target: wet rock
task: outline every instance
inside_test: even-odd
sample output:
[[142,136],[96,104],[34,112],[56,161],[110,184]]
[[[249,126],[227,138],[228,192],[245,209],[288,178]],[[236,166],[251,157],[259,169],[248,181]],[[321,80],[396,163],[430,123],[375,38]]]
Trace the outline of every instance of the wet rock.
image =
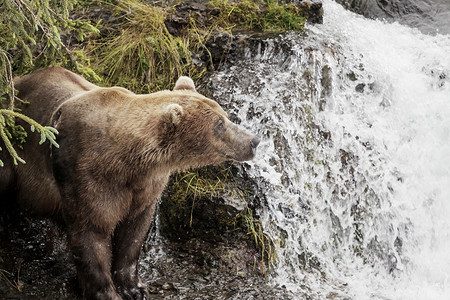
[[302,1],[299,6],[305,13],[307,17],[307,22],[313,24],[322,24],[323,22],[323,12],[324,14],[322,3],[318,1],[311,1],[313,2],[306,1]]
[[0,299],[78,299],[77,292],[76,273],[67,245],[67,239],[61,227],[48,220],[34,219],[32,215],[12,209],[0,211],[0,227],[4,230],[0,230]]
[[356,85],[355,90],[355,91],[359,93],[363,93],[366,85],[365,83],[360,83]]
[[383,19],[392,22],[396,21],[402,24],[418,28],[421,31],[428,34],[434,34],[438,32],[442,34],[446,34],[450,33],[450,1],[431,0],[427,1],[417,0],[382,0],[378,1],[366,0],[337,0],[336,2],[342,4],[345,8],[373,19]]
[[198,2],[189,1],[187,2],[183,2],[175,6],[175,11],[173,14],[169,14],[165,21],[166,27],[169,33],[175,36],[179,36],[185,33],[185,31],[193,18],[200,28],[208,28],[211,24],[211,20],[221,12],[218,9],[207,3],[207,1],[202,2],[198,1]]
[[[222,243],[205,243],[200,239],[193,239],[187,243],[173,243],[163,239],[152,240],[153,248],[164,247],[164,256],[158,257],[147,253],[141,263],[142,270],[149,270],[147,264],[151,264],[154,271],[150,277],[144,272],[143,276],[152,293],[151,297],[159,299],[276,299],[292,299],[292,295],[282,288],[269,285],[265,276],[252,276],[253,266],[236,264],[236,258],[243,257],[244,253],[230,252],[230,249],[239,249],[247,255],[255,255],[247,245],[240,245],[231,239]],[[213,266],[205,264],[205,261],[214,261],[219,264]],[[180,258],[178,253],[183,250],[186,255]],[[199,260],[199,257],[204,257],[204,260]],[[173,286],[175,289],[166,289]],[[167,264],[167,258],[171,260]]]

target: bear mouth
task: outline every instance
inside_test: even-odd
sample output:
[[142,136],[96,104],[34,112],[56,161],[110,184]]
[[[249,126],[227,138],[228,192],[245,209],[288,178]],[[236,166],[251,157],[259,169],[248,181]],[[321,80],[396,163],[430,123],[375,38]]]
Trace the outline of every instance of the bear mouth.
[[255,157],[256,153],[256,149],[249,149],[251,150],[246,153],[237,154],[231,155],[225,155],[226,160],[229,160],[238,162],[242,162],[251,160]]
[[233,161],[240,162],[252,160],[256,154],[256,150],[259,144],[260,140],[257,136],[253,136],[250,141],[248,140],[243,143],[242,142],[236,145],[229,145],[232,143],[228,143],[228,149],[224,151],[220,151],[221,156],[227,161]]

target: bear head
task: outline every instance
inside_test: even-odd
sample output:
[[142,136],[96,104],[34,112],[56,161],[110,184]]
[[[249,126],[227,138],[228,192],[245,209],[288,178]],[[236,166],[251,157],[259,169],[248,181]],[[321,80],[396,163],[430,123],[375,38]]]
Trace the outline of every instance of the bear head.
[[254,157],[256,149],[260,141],[256,136],[241,126],[233,123],[229,120],[227,114],[218,103],[205,97],[197,92],[192,79],[183,76],[179,78],[173,90],[170,94],[169,101],[165,102],[164,112],[160,119],[159,146],[172,154],[172,162],[180,169],[216,164],[229,160],[236,161],[243,161],[250,160]]

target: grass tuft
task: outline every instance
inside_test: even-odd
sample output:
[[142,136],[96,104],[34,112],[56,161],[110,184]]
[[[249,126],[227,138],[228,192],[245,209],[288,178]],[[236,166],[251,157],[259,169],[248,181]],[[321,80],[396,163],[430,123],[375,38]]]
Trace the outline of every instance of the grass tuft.
[[274,0],[267,0],[259,2],[246,0],[242,1],[234,2],[227,0],[211,0],[210,4],[218,8],[221,11],[216,20],[216,24],[226,29],[243,29],[250,30],[273,31],[302,30],[306,21],[302,9],[296,6],[279,4]]
[[123,86],[137,92],[147,93],[167,88],[173,85],[180,75],[189,75],[195,80],[204,72],[204,68],[197,67],[192,62],[192,51],[199,41],[190,37],[174,37],[168,32],[164,22],[169,9],[150,5],[134,0],[126,0],[112,6],[116,14],[122,15],[123,22],[120,33],[115,36],[108,36],[94,45],[92,53],[97,56],[97,63],[101,73],[106,75],[106,83]]
[[273,241],[270,236],[263,232],[263,227],[260,220],[254,215],[252,210],[248,206],[235,219],[237,224],[241,224],[239,226],[246,230],[247,235],[253,240],[256,247],[260,249],[261,253],[261,261],[264,263],[262,264],[268,267],[268,273],[272,270],[276,262],[277,257],[276,252]]
[[5,270],[1,269],[0,270],[0,280],[4,281],[12,288],[20,292],[22,292],[22,286],[20,282],[20,274],[21,264],[23,263],[23,259],[19,259],[18,261],[17,272],[17,279],[12,279],[11,281],[8,277],[12,275],[11,273]]

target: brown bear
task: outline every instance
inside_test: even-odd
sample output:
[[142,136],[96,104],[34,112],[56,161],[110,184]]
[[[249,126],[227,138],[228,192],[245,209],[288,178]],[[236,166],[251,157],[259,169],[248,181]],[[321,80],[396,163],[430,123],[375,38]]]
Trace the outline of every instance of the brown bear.
[[142,245],[153,218],[156,204],[172,172],[219,163],[229,160],[242,161],[253,159],[259,141],[257,137],[241,127],[229,121],[225,112],[216,102],[198,94],[191,78],[181,77],[177,82],[173,91],[163,91],[140,96],[120,87],[102,88],[88,82],[80,76],[60,67],[48,67],[15,80],[15,85],[19,92],[18,97],[31,103],[22,112],[42,124],[54,126],[59,132],[57,138],[60,148],[37,144],[39,137],[32,133],[19,155],[26,160],[26,164],[13,166],[3,150],[0,157],[5,163],[5,167],[0,169],[0,198],[16,198],[19,203],[42,215],[61,218],[66,226],[80,285],[86,299],[144,299],[149,297],[146,287],[142,284],[137,271],[137,263]]

